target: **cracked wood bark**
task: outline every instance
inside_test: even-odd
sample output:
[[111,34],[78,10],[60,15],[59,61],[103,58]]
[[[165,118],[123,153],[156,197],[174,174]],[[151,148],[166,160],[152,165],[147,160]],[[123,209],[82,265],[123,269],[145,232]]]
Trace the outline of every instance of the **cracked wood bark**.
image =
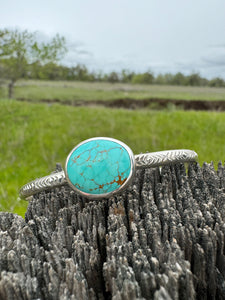
[[29,204],[25,219],[11,213],[0,213],[0,299],[141,299],[225,299],[225,248],[224,244],[225,230],[225,169],[220,162],[217,172],[212,165],[204,164],[202,168],[196,163],[190,163],[187,174],[183,164],[162,167],[161,171],[157,168],[138,171],[132,186],[121,195],[108,200],[92,201],[79,197],[67,186],[56,188],[36,195]]

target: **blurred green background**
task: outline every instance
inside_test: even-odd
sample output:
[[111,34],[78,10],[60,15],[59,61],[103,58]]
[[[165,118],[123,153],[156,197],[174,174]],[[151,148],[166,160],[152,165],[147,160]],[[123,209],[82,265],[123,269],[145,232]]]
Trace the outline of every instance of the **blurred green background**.
[[195,150],[198,154],[200,163],[213,161],[216,166],[219,160],[225,161],[225,153],[223,144],[225,133],[225,113],[208,111],[203,112],[177,110],[173,107],[162,110],[153,110],[149,109],[139,110],[112,109],[101,107],[74,107],[57,104],[44,104],[20,102],[15,100],[0,99],[0,130],[1,134],[0,147],[0,160],[1,164],[0,175],[0,209],[6,211],[12,211],[24,216],[27,204],[26,200],[18,200],[18,190],[24,184],[36,178],[47,175],[54,170],[56,162],[64,164],[67,156],[73,147],[84,139],[99,136],[104,136],[116,138],[128,144],[135,154],[162,150],[183,148]]

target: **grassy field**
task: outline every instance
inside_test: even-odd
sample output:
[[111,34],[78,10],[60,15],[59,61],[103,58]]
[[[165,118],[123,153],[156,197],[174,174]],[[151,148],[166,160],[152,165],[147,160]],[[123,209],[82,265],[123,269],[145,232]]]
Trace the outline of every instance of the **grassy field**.
[[56,161],[64,164],[69,152],[76,144],[85,139],[96,136],[107,136],[116,138],[121,140],[130,146],[135,154],[142,152],[181,148],[194,149],[199,155],[199,163],[214,161],[216,165],[219,160],[225,161],[225,147],[224,143],[225,129],[225,113],[185,111],[161,111],[141,110],[133,111],[118,109],[111,110],[107,108],[77,107],[31,103],[24,103],[13,100],[2,100],[0,102],[0,131],[1,135],[0,144],[0,210],[13,211],[23,216],[26,210],[27,202],[18,199],[18,191],[21,186],[31,180],[48,174],[54,170]]
[[[126,84],[118,83],[114,84],[106,83],[101,83],[79,82],[47,81],[21,80],[16,83],[14,97],[32,100],[49,99],[70,100],[76,101],[79,100],[112,100],[126,98],[137,99],[156,98],[190,100],[225,100],[225,88],[195,87],[174,86]],[[7,97],[7,91],[6,87],[2,89],[0,97],[5,98]]]

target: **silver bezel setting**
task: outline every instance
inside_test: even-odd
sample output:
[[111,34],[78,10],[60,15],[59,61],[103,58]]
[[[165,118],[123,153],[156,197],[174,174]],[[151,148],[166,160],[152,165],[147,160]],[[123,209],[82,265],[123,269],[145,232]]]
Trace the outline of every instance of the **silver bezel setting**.
[[[107,137],[94,137],[96,138],[91,138],[83,141],[76,146],[72,149],[67,157],[65,165],[65,173],[66,179],[70,187],[83,197],[94,199],[109,198],[114,195],[117,194],[121,193],[131,182],[134,176],[135,172],[135,166],[136,166],[135,162],[135,158],[133,153],[131,149],[124,143],[116,139]],[[131,164],[131,168],[130,173],[126,181],[117,189],[111,192],[102,194],[92,194],[84,192],[75,187],[71,181],[70,180],[67,171],[67,167],[69,160],[70,157],[74,151],[82,145],[89,142],[95,140],[106,140],[114,142],[122,146],[128,152],[130,159]]]

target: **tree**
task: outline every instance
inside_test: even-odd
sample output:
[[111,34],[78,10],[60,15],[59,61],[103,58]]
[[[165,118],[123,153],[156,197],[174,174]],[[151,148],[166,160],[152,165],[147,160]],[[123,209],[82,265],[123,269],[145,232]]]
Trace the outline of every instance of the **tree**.
[[154,75],[150,72],[144,72],[146,73],[135,74],[132,78],[132,83],[143,84],[152,84],[154,79]]
[[10,80],[8,87],[8,94],[9,98],[12,98],[14,85],[17,80],[24,77],[30,71],[39,65],[43,65],[51,63],[55,63],[59,61],[65,54],[67,50],[65,44],[65,38],[60,36],[57,34],[50,42],[46,43],[41,43],[37,41],[36,33],[31,33],[26,30],[25,31],[13,30],[3,29],[5,30],[0,30],[0,77],[6,79]]
[[71,68],[72,70],[73,75],[75,80],[86,81],[88,78],[89,74],[88,70],[86,66],[82,64],[79,64],[75,67]]
[[208,85],[211,87],[225,87],[225,82],[222,78],[216,77],[217,78],[212,78],[214,79],[210,80]]
[[185,85],[186,81],[185,83],[186,79],[185,76],[180,72],[176,73],[173,77],[172,82],[171,80],[171,84],[176,85]]
[[121,73],[121,81],[125,83],[129,83],[132,82],[132,79],[135,74],[135,73],[128,70],[123,69]]
[[202,79],[198,73],[194,73],[190,75],[187,78],[187,85],[194,86],[201,86],[202,84]]
[[119,77],[117,73],[113,71],[113,73],[112,71],[109,75],[108,73],[107,80],[108,82],[113,83],[119,82]]

